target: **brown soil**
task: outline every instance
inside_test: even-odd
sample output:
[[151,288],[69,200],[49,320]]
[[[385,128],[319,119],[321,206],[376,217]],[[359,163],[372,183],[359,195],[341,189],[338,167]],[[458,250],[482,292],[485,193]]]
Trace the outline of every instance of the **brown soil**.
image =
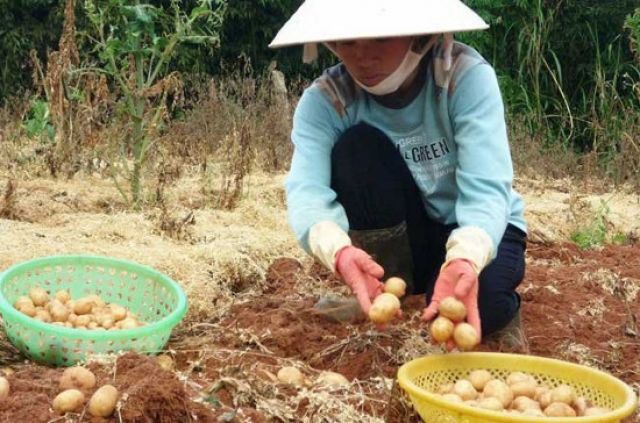
[[[315,377],[323,370],[339,371],[351,381],[358,381],[360,396],[345,396],[345,401],[366,415],[393,422],[420,421],[400,399],[401,393],[373,383],[378,377],[394,378],[397,368],[411,357],[399,353],[412,338],[424,339],[427,332],[418,318],[425,301],[419,296],[410,297],[403,303],[404,319],[381,333],[366,321],[338,323],[317,314],[312,307],[318,296],[308,295],[305,284],[311,274],[316,280],[338,289],[340,283],[315,266],[307,270],[296,259],[279,258],[269,268],[263,295],[246,297],[231,307],[222,320],[210,323],[206,329],[191,329],[184,339],[198,337],[201,344],[187,348],[184,340],[175,339],[169,346],[175,349],[178,370],[189,377],[189,384],[179,380],[174,373],[160,369],[153,359],[133,354],[123,355],[113,367],[93,365],[100,383],[112,382],[127,397],[118,415],[104,421],[142,422],[227,421],[234,422],[299,421],[317,411],[307,398],[296,402],[286,419],[262,399],[285,401],[295,398],[301,388],[280,384],[275,376],[282,365],[296,362],[307,379],[306,389],[313,390]],[[638,390],[640,383],[640,246],[608,246],[601,250],[581,251],[570,244],[549,246],[533,244],[529,246],[527,274],[519,290],[523,299],[522,311],[524,328],[529,341],[529,354],[558,358],[606,370]],[[48,407],[57,392],[56,381],[62,370],[30,365],[21,367],[9,377],[13,392],[9,400],[0,401],[0,422],[44,422],[57,417]],[[481,345],[480,350],[509,351],[501,345]],[[72,421],[89,421],[85,415],[75,415]],[[201,404],[190,399],[197,397],[204,398]],[[637,414],[626,421],[640,421]]]
[[[197,421],[202,422],[215,422],[214,413],[203,405],[190,400],[190,394],[174,374],[161,368],[153,358],[133,353],[127,353],[117,359],[114,366],[106,367],[94,363],[89,366],[96,375],[97,387],[83,392],[87,401],[97,388],[106,384],[113,384],[120,391],[121,405],[111,418],[91,418],[85,409],[75,415],[67,414],[67,421],[118,422],[153,423],[160,422],[167,423]],[[64,369],[53,369],[42,366],[30,365],[21,368],[13,374],[8,375],[11,391],[9,398],[0,401],[0,421],[9,423],[22,422],[36,423],[54,421],[62,416],[51,409],[51,402],[60,391],[57,383]]]

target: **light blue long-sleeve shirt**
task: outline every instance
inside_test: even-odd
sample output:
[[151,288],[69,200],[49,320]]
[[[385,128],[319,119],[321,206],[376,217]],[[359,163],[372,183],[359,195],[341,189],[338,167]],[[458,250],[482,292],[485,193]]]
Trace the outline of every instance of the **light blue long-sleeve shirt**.
[[444,72],[441,45],[436,45],[429,59],[425,84],[416,98],[401,109],[386,108],[357,86],[341,64],[330,69],[305,90],[295,111],[292,134],[294,149],[290,172],[285,183],[289,222],[301,246],[308,251],[308,231],[316,223],[327,220],[335,222],[347,232],[349,226],[345,211],[336,200],[336,194],[331,188],[331,151],[340,134],[353,125],[364,122],[376,127],[387,135],[401,153],[419,188],[428,217],[443,224],[457,223],[461,227],[472,226],[484,229],[493,242],[493,257],[509,222],[526,232],[522,198],[512,188],[513,170],[509,147],[502,99],[494,70],[475,50],[461,43],[454,43],[452,69]]

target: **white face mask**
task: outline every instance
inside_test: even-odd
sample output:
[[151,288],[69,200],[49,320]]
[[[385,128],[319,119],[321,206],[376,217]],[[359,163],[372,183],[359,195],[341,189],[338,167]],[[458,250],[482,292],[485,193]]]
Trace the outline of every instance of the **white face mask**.
[[[367,86],[363,84],[354,77],[354,81],[364,90],[373,95],[381,96],[393,93],[398,90],[416,68],[422,59],[440,37],[436,36],[431,36],[424,45],[417,52],[413,49],[416,37],[412,42],[403,60],[396,70],[379,83],[374,86]],[[452,39],[449,34],[445,34],[445,43],[449,48],[444,48],[447,53],[450,61],[450,45],[452,44]],[[329,43],[324,44],[335,54],[337,54]],[[447,42],[450,37],[451,42]]]

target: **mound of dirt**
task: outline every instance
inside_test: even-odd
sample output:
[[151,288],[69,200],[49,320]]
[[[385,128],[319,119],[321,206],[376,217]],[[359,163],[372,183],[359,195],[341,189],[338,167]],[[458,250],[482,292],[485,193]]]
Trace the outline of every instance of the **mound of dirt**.
[[[102,419],[91,418],[85,410],[77,414],[67,414],[67,421],[73,421],[151,423],[169,423],[195,421],[202,422],[215,422],[214,413],[203,405],[190,400],[190,393],[186,391],[183,383],[179,381],[175,374],[162,369],[153,358],[133,353],[126,353],[118,358],[113,366],[109,367],[93,363],[88,366],[96,374],[97,382],[96,388],[84,391],[87,401],[97,388],[108,383],[113,385],[121,392],[119,404],[112,418]],[[51,402],[60,391],[58,382],[63,370],[34,365],[28,365],[7,376],[11,387],[10,397],[0,400],[0,422],[21,422],[38,423],[58,420],[62,417],[51,409]]]

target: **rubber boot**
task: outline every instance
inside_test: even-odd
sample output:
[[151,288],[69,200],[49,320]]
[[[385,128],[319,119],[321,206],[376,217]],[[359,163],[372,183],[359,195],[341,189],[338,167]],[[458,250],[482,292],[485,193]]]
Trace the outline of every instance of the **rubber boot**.
[[413,275],[413,265],[412,254],[408,236],[406,223],[403,222],[395,226],[388,228],[369,230],[350,230],[349,234],[354,245],[368,253],[379,264],[384,268],[384,279],[383,281],[393,276],[402,278],[407,284],[406,296],[415,292],[415,287]]
[[504,328],[492,333],[485,338],[486,343],[496,344],[500,350],[505,349],[512,351],[529,352],[529,347],[528,340],[522,327],[521,312],[519,308],[514,317]]

